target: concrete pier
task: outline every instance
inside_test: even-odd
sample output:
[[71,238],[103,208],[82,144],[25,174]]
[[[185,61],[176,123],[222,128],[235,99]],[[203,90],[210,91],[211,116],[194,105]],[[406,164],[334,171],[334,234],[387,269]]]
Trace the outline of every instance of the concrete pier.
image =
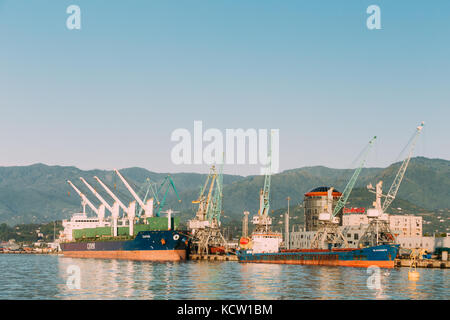
[[[450,261],[443,261],[435,259],[426,259],[422,260],[418,260],[417,263],[417,268],[440,268],[445,269],[450,268]],[[396,259],[395,262],[395,266],[398,267],[410,267],[411,263],[411,259]]]
[[190,254],[189,256],[189,260],[195,260],[214,261],[238,261],[237,256],[235,255],[206,255]]

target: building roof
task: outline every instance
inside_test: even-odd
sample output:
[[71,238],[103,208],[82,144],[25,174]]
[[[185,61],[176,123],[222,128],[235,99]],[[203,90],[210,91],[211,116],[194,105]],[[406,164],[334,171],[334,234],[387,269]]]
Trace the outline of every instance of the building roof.
[[[328,190],[332,187],[326,186],[320,186],[322,187],[318,187],[305,194],[305,197],[326,196],[327,196]],[[333,197],[339,197],[343,194],[338,191],[339,190],[334,189],[333,192]]]

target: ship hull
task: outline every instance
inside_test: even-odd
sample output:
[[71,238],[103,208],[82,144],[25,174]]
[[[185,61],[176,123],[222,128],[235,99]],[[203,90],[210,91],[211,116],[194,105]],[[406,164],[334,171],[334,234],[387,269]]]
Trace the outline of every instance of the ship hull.
[[85,240],[73,242],[61,243],[60,246],[65,257],[82,258],[117,259],[144,261],[179,261],[188,259],[189,239],[184,235],[176,231],[144,231],[138,233],[134,239],[130,240],[116,241],[117,240],[91,241]]
[[68,251],[64,252],[64,256],[68,257],[77,258],[87,258],[110,259],[121,259],[125,260],[148,261],[179,261],[187,259],[187,254],[186,250],[149,250],[127,251],[119,250],[117,251]]
[[356,267],[366,267],[377,266],[383,268],[393,268],[395,259],[398,253],[399,245],[381,245],[372,247],[359,249],[346,249],[324,250],[287,250],[277,253],[254,253],[250,250],[241,250],[237,252],[239,262],[246,263],[264,263],[287,264],[310,265],[335,266]]

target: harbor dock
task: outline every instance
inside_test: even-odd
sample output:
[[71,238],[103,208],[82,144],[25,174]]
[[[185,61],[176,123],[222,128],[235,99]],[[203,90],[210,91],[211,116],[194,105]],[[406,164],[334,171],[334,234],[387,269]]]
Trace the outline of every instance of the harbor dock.
[[[422,260],[418,260],[417,263],[417,268],[438,268],[445,269],[450,268],[450,261],[445,261],[434,259],[426,259]],[[411,259],[396,259],[395,262],[395,267],[410,267],[411,263]]]
[[238,259],[236,255],[204,255],[194,254],[190,254],[189,259],[190,260],[195,260],[214,261],[238,261]]

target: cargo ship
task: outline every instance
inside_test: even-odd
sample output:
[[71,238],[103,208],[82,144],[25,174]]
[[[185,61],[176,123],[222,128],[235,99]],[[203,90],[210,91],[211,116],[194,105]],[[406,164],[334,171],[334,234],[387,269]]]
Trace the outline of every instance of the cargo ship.
[[[117,235],[113,236],[113,232],[111,225],[73,229],[74,225],[80,227],[84,224],[94,224],[100,222],[95,218],[88,218],[82,215],[74,215],[70,221],[64,221],[64,234],[71,233],[73,238],[60,242],[60,247],[64,256],[78,258],[88,258],[121,259],[147,261],[175,261],[186,260],[188,257],[190,242],[189,238],[186,232],[168,229],[167,217],[156,217],[148,218],[146,223],[138,224],[134,225],[133,235],[129,235],[129,226],[123,226],[117,227]],[[176,226],[177,220],[173,219]]]
[[[394,243],[381,243],[377,245],[358,248],[337,247],[330,244],[325,249],[321,248],[299,249],[280,249],[283,240],[282,233],[273,232],[269,226],[271,219],[265,216],[266,222],[265,230],[258,225],[256,231],[252,233],[251,237],[243,237],[240,239],[239,248],[236,252],[239,262],[248,263],[264,263],[287,264],[310,265],[336,266],[357,267],[364,267],[377,266],[383,268],[393,268],[395,260],[399,251],[399,245]],[[256,216],[255,222],[262,217]]]
[[140,231],[134,239],[126,240],[121,240],[113,239],[97,241],[78,241],[61,243],[60,246],[64,256],[78,258],[92,258],[115,259],[121,259],[147,261],[175,261],[186,260],[188,257],[188,238],[180,232],[174,231]]
[[286,264],[313,265],[335,266],[358,267],[364,267],[377,266],[383,268],[393,268],[395,259],[398,253],[399,247],[398,243],[391,245],[382,245],[365,248],[355,249],[355,248],[323,250],[319,249],[280,250],[279,252],[255,252],[251,249],[242,249],[237,251],[237,254],[239,262],[269,263]]
[[[115,170],[130,192],[136,200],[132,201],[129,206],[125,206],[119,199],[98,177],[94,177],[115,201],[111,207],[86,180],[80,178],[101,202],[100,208],[95,207],[83,193],[70,181],[67,181],[82,198],[83,212],[73,215],[70,220],[63,220],[64,229],[61,233],[59,239],[59,245],[64,256],[78,258],[124,259],[146,261],[179,261],[188,259],[190,243],[190,238],[187,232],[178,229],[179,217],[173,217],[173,210],[166,210],[167,217],[159,216],[161,212],[160,207],[157,213],[153,215],[153,198],[145,202],[137,194],[119,172]],[[86,213],[86,204],[95,212],[95,217],[88,217]],[[111,212],[111,216],[105,218],[105,208]],[[141,211],[136,211],[136,201],[140,203]],[[119,208],[122,208],[123,214],[119,219]],[[161,203],[165,203],[165,199]]]

